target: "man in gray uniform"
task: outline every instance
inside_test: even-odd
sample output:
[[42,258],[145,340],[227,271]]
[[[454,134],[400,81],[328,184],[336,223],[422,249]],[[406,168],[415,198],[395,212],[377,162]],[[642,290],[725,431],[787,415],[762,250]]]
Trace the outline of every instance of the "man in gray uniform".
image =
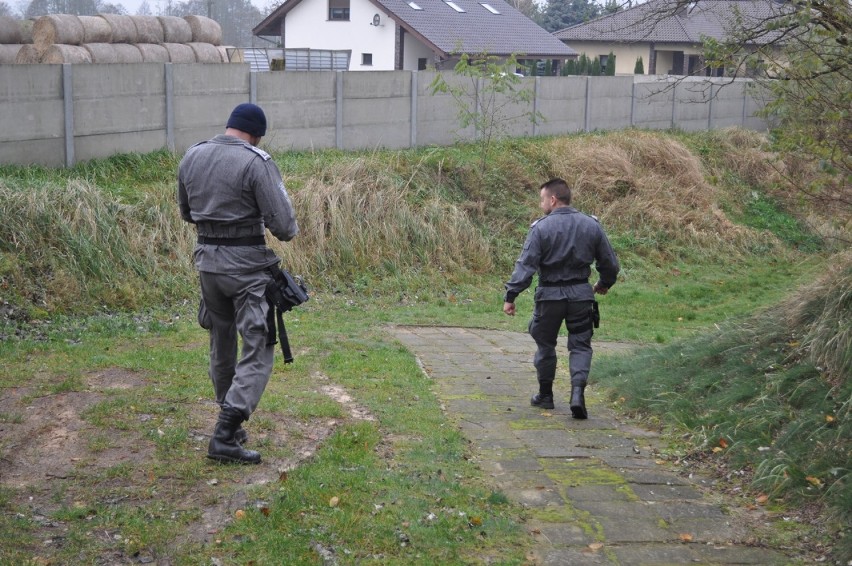
[[[516,311],[514,301],[521,292],[530,286],[534,274],[538,272],[539,282],[535,294],[535,309],[528,330],[538,346],[534,359],[540,392],[532,397],[531,405],[545,409],[554,409],[552,385],[555,377],[557,361],[556,348],[559,331],[563,321],[569,333],[568,342],[571,389],[570,408],[575,419],[588,418],[584,397],[592,356],[591,339],[597,318],[594,293],[605,295],[616,281],[620,266],[603,229],[595,218],[582,213],[571,206],[571,189],[563,179],[553,179],[540,186],[540,205],[545,216],[533,222],[506,289],[503,311],[513,317]],[[592,262],[601,277],[592,287],[589,283]]]
[[[249,438],[241,426],[255,410],[271,375],[274,352],[274,329],[267,329],[268,304],[264,292],[272,276],[268,269],[281,261],[264,243],[267,228],[280,241],[289,241],[299,233],[295,213],[277,166],[267,153],[256,147],[266,130],[266,118],[261,108],[252,104],[240,104],[231,113],[224,133],[189,148],[179,166],[178,199],[182,218],[196,226],[199,241],[194,252],[195,264],[199,272],[202,297],[198,317],[199,323],[210,335],[210,375],[220,412],[208,449],[208,457],[218,461],[257,464],[261,461],[260,453],[241,447]],[[238,332],[242,339],[242,353],[238,361]]]

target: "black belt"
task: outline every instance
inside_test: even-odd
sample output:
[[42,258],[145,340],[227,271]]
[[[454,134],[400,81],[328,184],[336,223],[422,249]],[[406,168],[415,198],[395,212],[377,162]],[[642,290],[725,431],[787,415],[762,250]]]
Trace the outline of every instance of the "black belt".
[[203,244],[225,246],[258,246],[265,245],[265,236],[257,236],[237,238],[219,238],[198,236],[198,243]]
[[549,282],[545,281],[545,282],[540,281],[537,286],[546,287],[559,287],[580,284],[584,283],[588,283],[588,278],[577,279],[565,280]]

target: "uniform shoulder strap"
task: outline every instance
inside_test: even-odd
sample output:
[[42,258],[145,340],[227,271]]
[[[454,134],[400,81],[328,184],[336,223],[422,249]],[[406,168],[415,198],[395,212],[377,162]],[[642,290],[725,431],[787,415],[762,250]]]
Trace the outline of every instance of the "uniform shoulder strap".
[[245,144],[248,149],[249,149],[261,157],[265,161],[271,160],[271,156],[265,151],[250,144]]

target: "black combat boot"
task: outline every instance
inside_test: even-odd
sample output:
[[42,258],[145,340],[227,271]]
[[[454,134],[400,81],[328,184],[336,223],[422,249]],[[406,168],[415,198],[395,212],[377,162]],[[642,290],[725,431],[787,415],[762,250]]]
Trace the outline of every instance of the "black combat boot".
[[262,455],[255,451],[243,449],[235,438],[236,431],[245,419],[240,411],[232,408],[225,408],[220,411],[219,417],[209,444],[207,457],[221,462],[247,464],[260,464]]
[[235,432],[234,437],[237,443],[243,445],[248,444],[249,436],[246,430],[240,425]]
[[530,401],[532,406],[544,409],[554,409],[553,390],[552,392],[553,381],[545,381],[539,380],[539,393],[533,396]]
[[584,394],[585,385],[572,385],[570,407],[574,419],[587,419],[588,415],[586,410]]
[[554,404],[553,395],[542,395],[540,392],[531,398],[531,405],[543,409],[554,409]]

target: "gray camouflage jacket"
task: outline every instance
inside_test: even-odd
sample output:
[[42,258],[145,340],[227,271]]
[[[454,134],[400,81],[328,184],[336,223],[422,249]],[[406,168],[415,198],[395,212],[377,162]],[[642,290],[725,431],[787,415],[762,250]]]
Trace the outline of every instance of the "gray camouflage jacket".
[[511,278],[505,285],[505,302],[512,302],[524,290],[530,286],[534,275],[539,273],[539,284],[535,293],[535,301],[564,300],[581,301],[594,299],[594,290],[588,282],[593,262],[600,276],[600,285],[608,289],[615,284],[620,267],[616,256],[603,229],[596,218],[585,214],[572,207],[557,207],[548,215],[537,220],[532,224],[520,256],[516,262]]

